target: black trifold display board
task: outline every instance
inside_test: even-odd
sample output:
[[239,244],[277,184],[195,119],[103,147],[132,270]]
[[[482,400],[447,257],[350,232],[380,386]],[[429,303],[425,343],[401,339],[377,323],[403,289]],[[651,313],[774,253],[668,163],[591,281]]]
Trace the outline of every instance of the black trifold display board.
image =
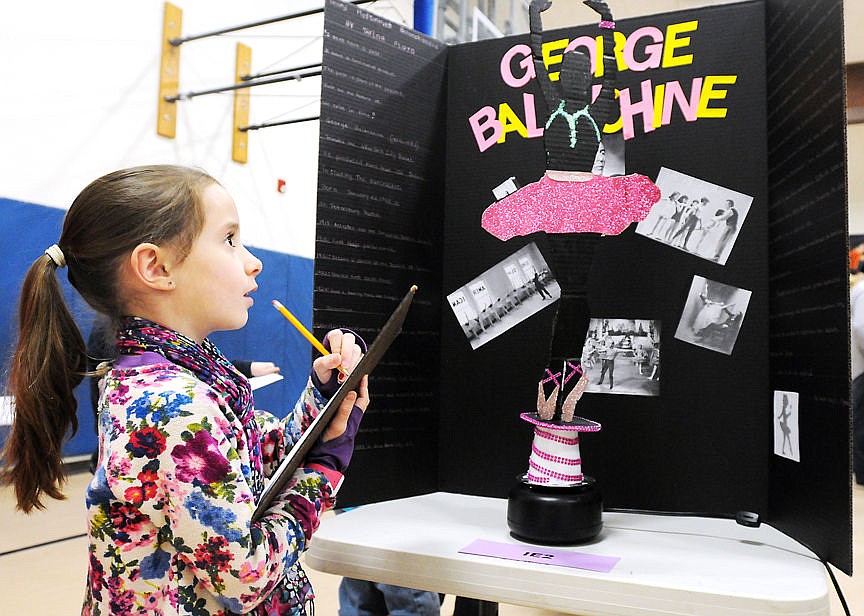
[[[518,415],[536,409],[538,381],[549,364],[551,339],[564,340],[579,357],[590,318],[650,323],[662,355],[659,388],[647,396],[588,391],[577,406],[577,414],[602,424],[602,431],[582,436],[582,469],[599,482],[606,507],[717,514],[752,511],[851,575],[851,517],[845,130],[841,0],[759,0],[616,21],[622,58],[617,77],[627,172],[648,176],[664,190],[671,173],[684,188],[707,187],[746,198],[732,246],[717,261],[651,238],[634,224],[619,235],[535,233],[501,241],[480,227],[481,214],[496,201],[492,190],[513,177],[518,187],[537,181],[546,170],[542,131],[549,112],[531,72],[528,34],[448,46],[339,0],[327,0],[325,14],[313,327],[319,337],[332,327],[351,327],[370,341],[412,283],[420,286],[403,332],[371,377],[372,404],[364,420],[339,505],[349,506],[441,490],[503,498],[527,465],[533,431]],[[538,251],[561,286],[561,299],[528,315],[480,345],[471,344],[447,298],[526,249]],[[749,297],[730,348],[719,350],[681,334],[687,302],[695,301],[705,282]],[[798,394],[791,454],[777,455],[777,392]],[[596,23],[543,32],[550,74],[568,42],[598,35]],[[586,8],[573,21],[590,22],[592,13]]]

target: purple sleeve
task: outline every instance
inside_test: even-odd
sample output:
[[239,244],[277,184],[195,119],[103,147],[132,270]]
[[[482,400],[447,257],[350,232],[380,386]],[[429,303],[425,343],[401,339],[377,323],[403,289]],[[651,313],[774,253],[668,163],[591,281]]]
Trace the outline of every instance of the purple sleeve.
[[306,457],[306,464],[319,464],[325,467],[330,468],[344,474],[350,462],[354,446],[354,441],[364,414],[363,410],[355,405],[350,414],[345,432],[340,436],[325,442],[320,439],[313,445]]

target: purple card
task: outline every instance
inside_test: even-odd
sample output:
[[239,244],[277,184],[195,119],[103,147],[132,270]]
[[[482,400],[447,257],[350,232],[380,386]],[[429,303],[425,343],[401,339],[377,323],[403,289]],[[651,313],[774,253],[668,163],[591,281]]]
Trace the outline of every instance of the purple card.
[[583,569],[599,572],[609,573],[621,557],[610,557],[524,544],[516,544],[502,543],[483,540],[477,540],[458,551],[462,553],[536,563]]

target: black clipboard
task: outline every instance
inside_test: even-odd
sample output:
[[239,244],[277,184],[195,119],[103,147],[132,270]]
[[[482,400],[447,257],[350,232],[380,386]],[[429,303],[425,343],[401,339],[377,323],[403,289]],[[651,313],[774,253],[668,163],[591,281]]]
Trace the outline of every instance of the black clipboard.
[[290,450],[271,477],[269,482],[263,491],[252,516],[252,522],[258,522],[271,505],[276,495],[280,493],[305,458],[311,448],[318,440],[348,393],[358,387],[363,376],[370,374],[401,331],[409,308],[418,287],[414,284],[400,302],[358,364]]

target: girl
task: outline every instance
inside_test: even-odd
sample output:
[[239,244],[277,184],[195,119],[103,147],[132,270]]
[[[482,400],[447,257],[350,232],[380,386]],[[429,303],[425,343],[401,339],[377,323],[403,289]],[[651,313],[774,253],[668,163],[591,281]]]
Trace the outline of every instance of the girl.
[[262,264],[241,244],[236,206],[224,188],[204,172],[172,165],[123,169],[92,182],[76,199],[67,213],[59,242],[33,263],[23,283],[19,311],[19,337],[8,382],[16,403],[16,417],[7,446],[3,478],[14,484],[19,509],[43,508],[43,496],[62,499],[62,440],[77,427],[74,389],[85,374],[85,343],[65,303],[54,271],[67,266],[69,280],[88,303],[115,323],[118,358],[106,371],[99,403],[99,460],[87,493],[89,565],[83,614],[178,614],[203,616],[234,613],[305,615],[312,590],[298,562],[324,510],[330,508],[353,447],[353,438],[369,400],[367,379],[350,395],[291,482],[260,522],[250,522],[254,507],[269,474],[337,388],[336,366],[351,371],[363,354],[354,335],[335,330],[326,335],[332,354],[315,359],[309,385],[285,421],[254,409],[249,383],[206,337],[213,331],[241,328],[246,322]]

